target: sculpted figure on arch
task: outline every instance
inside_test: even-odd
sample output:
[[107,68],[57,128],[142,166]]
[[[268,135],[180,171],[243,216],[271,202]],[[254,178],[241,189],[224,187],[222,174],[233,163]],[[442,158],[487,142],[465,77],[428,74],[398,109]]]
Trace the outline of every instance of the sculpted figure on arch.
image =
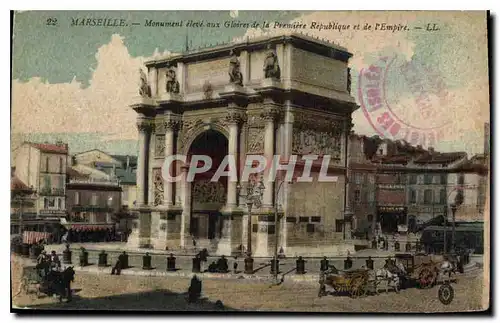
[[240,70],[240,63],[238,57],[238,56],[234,50],[231,50],[230,53],[231,56],[229,70],[230,84],[235,84],[241,86],[243,85],[243,79],[242,74]]
[[148,84],[147,77],[145,73],[142,69],[139,69],[140,75],[140,80],[139,95],[142,97],[151,97],[151,93],[150,88]]
[[172,93],[177,94],[180,92],[180,88],[179,83],[176,78],[176,73],[174,69],[172,68],[171,68],[167,71],[166,78],[167,76],[166,89],[167,93]]
[[271,45],[268,45],[268,50],[269,50],[266,56],[264,63],[264,74],[265,78],[269,78],[280,79],[280,69],[277,56],[274,49],[271,48]]

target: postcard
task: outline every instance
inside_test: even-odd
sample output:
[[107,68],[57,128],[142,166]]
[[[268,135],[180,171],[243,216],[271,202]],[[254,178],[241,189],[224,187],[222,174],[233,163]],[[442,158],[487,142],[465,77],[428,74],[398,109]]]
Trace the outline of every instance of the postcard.
[[50,310],[180,312],[203,311],[255,312],[406,313],[483,312],[490,310],[490,188],[490,113],[488,27],[489,12],[480,11],[18,11],[12,13],[11,200],[11,312]]

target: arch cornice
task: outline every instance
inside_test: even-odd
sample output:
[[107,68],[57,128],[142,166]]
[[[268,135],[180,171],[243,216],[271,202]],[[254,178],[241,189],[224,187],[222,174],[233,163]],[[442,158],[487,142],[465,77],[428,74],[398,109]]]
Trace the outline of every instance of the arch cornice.
[[179,142],[179,146],[178,153],[187,156],[192,144],[196,139],[200,135],[206,131],[213,130],[218,132],[225,136],[229,141],[229,133],[226,121],[222,118],[214,120],[205,120],[198,119],[183,123],[183,127],[181,131],[181,136]]

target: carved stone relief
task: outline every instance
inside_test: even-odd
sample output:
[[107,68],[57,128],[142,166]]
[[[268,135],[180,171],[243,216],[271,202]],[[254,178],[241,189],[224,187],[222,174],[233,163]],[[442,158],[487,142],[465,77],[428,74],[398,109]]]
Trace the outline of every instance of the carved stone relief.
[[165,135],[161,134],[156,134],[155,137],[155,157],[164,157],[165,155]]
[[342,138],[342,133],[344,130],[344,124],[341,120],[320,118],[320,116],[315,116],[300,114],[296,114],[295,118],[292,142],[292,153],[297,154],[307,154],[330,155],[333,160],[341,160]]
[[153,168],[152,172],[153,178],[153,196],[154,204],[155,206],[160,205],[162,204],[163,200],[163,193],[164,191],[163,180],[161,172],[161,168]]
[[265,133],[263,128],[257,128],[253,127],[248,129],[247,151],[248,154],[254,154],[261,153],[264,151],[264,147]]
[[224,204],[226,200],[226,193],[223,185],[219,182],[213,182],[209,180],[198,180],[193,183],[192,194],[193,200],[198,203],[219,203]]

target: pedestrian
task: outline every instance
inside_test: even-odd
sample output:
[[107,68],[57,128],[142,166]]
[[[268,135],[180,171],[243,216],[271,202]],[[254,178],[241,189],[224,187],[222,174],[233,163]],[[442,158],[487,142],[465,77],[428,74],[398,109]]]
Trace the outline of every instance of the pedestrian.
[[197,244],[195,238],[193,238],[192,241],[194,250],[196,251],[196,248]]
[[233,267],[234,273],[235,275],[237,272],[238,264],[237,260],[237,256],[235,256],[234,259]]
[[112,269],[111,275],[120,275],[121,273],[122,266],[121,261],[120,255],[119,258],[115,264],[115,265]]

